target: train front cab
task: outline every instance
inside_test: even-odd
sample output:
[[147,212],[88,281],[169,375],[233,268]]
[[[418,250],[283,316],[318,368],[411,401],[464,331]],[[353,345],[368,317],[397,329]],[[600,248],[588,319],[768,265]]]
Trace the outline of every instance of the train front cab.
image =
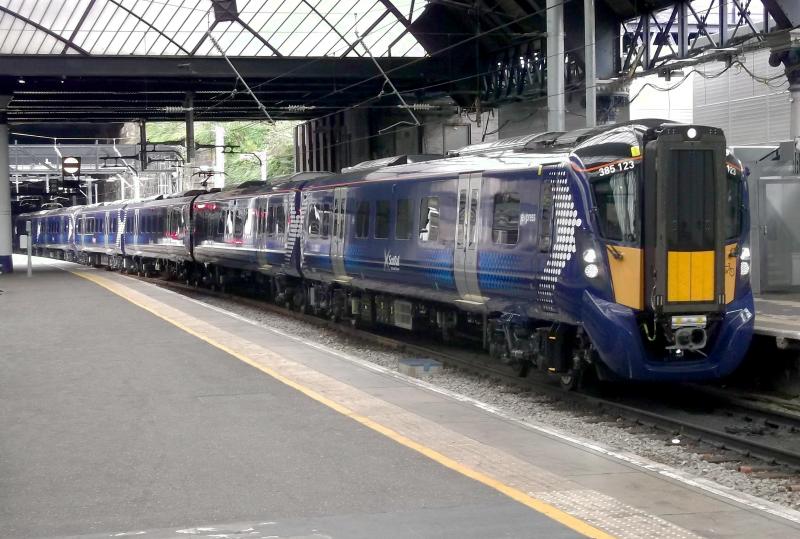
[[[641,227],[641,231],[620,242],[605,241],[605,257],[613,288],[613,301],[606,301],[589,293],[584,296],[584,325],[604,363],[618,377],[643,380],[670,381],[715,379],[730,373],[739,365],[749,345],[753,329],[754,305],[749,283],[749,249],[747,245],[747,192],[740,164],[726,153],[725,139],[721,130],[706,127],[668,124],[658,131],[649,131],[643,141],[643,166],[638,167],[637,196],[618,196],[622,185],[612,185],[611,199],[614,210],[618,215],[630,214],[631,221]],[[616,204],[625,204],[624,212]]]

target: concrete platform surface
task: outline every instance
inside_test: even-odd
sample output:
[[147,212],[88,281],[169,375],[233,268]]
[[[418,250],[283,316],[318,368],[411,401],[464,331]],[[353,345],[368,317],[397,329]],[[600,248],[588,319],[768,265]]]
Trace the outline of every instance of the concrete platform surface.
[[546,429],[523,425],[464,400],[318,345],[260,327],[228,313],[122,275],[54,261],[38,261],[32,280],[19,273],[0,277],[0,400],[0,535],[4,537],[108,536],[313,537],[800,537],[799,515],[697,482],[693,486],[667,470],[573,440]]
[[764,335],[796,340],[800,340],[800,294],[786,293],[784,294],[767,294],[756,297],[755,302],[756,309],[755,328],[756,333]]

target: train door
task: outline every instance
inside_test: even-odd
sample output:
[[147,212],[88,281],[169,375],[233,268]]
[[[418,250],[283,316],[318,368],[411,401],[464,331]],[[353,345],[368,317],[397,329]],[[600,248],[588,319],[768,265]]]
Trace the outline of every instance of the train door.
[[110,215],[107,210],[104,214],[103,237],[103,247],[108,249],[109,243],[109,236],[111,231],[110,222]]
[[140,209],[136,208],[134,211],[134,228],[133,232],[134,232],[133,236],[134,244],[137,245],[140,243],[139,237],[140,235]]
[[346,233],[346,220],[347,192],[348,188],[344,187],[334,189],[333,214],[333,227],[330,245],[330,254],[333,271],[337,279],[342,279],[347,277],[344,263],[344,252]]
[[760,285],[762,291],[769,292],[796,290],[800,285],[800,247],[796,239],[796,231],[800,229],[800,214],[796,210],[800,197],[800,178],[787,176],[761,178],[759,182],[759,235],[758,239],[760,255]]
[[466,173],[459,175],[457,198],[457,218],[455,232],[454,270],[456,286],[461,298],[476,301],[481,297],[478,281],[477,260],[478,251],[480,203],[482,180],[482,173]]

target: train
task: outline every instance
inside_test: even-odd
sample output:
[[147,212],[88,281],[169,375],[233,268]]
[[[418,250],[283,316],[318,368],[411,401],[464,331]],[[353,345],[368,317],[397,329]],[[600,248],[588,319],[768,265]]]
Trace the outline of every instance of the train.
[[221,190],[196,190],[174,195],[33,212],[16,217],[15,234],[20,235],[30,220],[34,253],[145,275],[158,274],[196,285],[226,289],[236,287],[286,306],[362,326],[394,327],[480,348],[525,376],[532,367],[551,373],[566,389],[574,388],[588,372],[603,380],[669,382],[714,380],[730,374],[742,361],[752,337],[755,313],[749,280],[750,260],[746,170],[726,147],[725,134],[718,128],[639,119],[622,124],[564,132],[548,132],[472,145],[442,157],[402,156],[363,163],[338,173],[306,172]]

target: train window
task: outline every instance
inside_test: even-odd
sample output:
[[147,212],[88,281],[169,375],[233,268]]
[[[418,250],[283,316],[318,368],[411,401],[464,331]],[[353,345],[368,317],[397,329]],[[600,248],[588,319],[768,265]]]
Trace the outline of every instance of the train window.
[[274,236],[276,226],[275,222],[276,206],[270,206],[267,211],[267,236]]
[[710,250],[714,249],[714,233],[716,214],[715,204],[718,196],[723,194],[715,192],[715,173],[716,163],[713,150],[680,149],[672,151],[671,160],[673,164],[670,168],[671,176],[668,180],[670,187],[666,198],[667,230],[667,249],[681,251]]
[[540,199],[539,234],[538,243],[540,251],[544,252],[549,251],[552,243],[552,213],[553,203],[552,186],[551,181],[547,180],[542,183]]
[[168,213],[169,219],[169,234],[173,236],[178,233],[179,225],[179,209],[175,207],[170,208]]
[[331,219],[331,206],[328,202],[322,205],[321,215],[322,213],[322,225],[321,236],[324,238],[328,238],[330,235]]
[[226,223],[227,219],[227,211],[223,210],[218,213],[217,217],[217,221],[215,237],[215,241],[220,242],[224,241]]
[[412,234],[412,221],[411,204],[409,199],[398,199],[396,207],[396,216],[395,239],[404,240],[410,239]]
[[376,214],[375,237],[377,239],[386,239],[389,237],[390,223],[390,201],[386,200],[381,200],[376,202]]
[[277,233],[280,237],[285,234],[286,226],[286,214],[284,205],[281,204],[275,207],[275,218],[277,229]]
[[245,224],[248,211],[248,207],[237,206],[235,210],[234,227],[234,238],[238,239],[242,239],[244,234]]
[[467,189],[461,189],[458,194],[458,205],[457,228],[457,234],[456,241],[458,248],[463,247],[464,239],[464,228],[466,212]]
[[235,207],[224,212],[225,218],[225,229],[224,236],[228,238],[233,237],[234,233],[234,219]]
[[475,244],[477,240],[477,212],[479,200],[479,193],[478,189],[472,189],[470,197],[470,206],[469,229],[469,247]]
[[268,204],[267,206],[268,199],[258,199],[257,206],[257,234],[260,236],[264,236],[267,231],[269,230],[267,226],[268,222]]
[[726,179],[727,192],[726,196],[725,229],[726,239],[733,239],[741,234],[742,216],[742,187],[740,179],[736,176],[728,175]]
[[514,245],[518,243],[520,216],[520,199],[518,193],[513,192],[511,193],[499,193],[494,196],[494,205],[492,231],[492,239],[494,243]]
[[419,239],[422,241],[437,241],[439,232],[439,197],[422,197],[420,207],[420,216]]
[[600,227],[600,232],[603,237],[612,240],[628,242],[638,242],[637,210],[638,200],[637,172],[634,170],[613,174],[614,175],[596,181],[592,184]]
[[356,213],[356,223],[355,238],[366,238],[369,236],[370,204],[368,201],[360,201]]
[[334,200],[333,211],[333,236],[334,238],[338,237],[338,233],[340,225],[339,210],[340,205],[339,198],[335,196]]
[[308,232],[310,236],[319,236],[321,227],[321,220],[320,209],[318,204],[310,204],[308,208],[307,218],[308,222]]

